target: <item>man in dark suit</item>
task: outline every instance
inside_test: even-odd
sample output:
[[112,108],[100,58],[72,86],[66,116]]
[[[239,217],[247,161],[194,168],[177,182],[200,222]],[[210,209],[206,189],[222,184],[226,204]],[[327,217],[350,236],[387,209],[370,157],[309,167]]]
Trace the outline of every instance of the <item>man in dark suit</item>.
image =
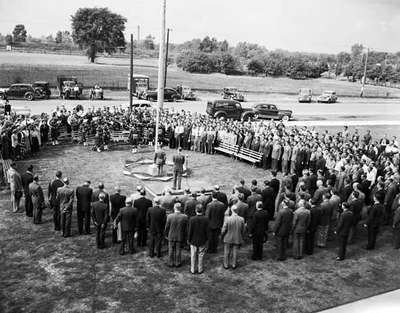
[[389,182],[383,202],[385,207],[385,212],[384,219],[385,225],[389,225],[392,221],[393,217],[392,206],[394,200],[398,192],[398,185],[391,176],[388,181]]
[[318,227],[320,223],[321,214],[321,210],[320,206],[316,204],[316,202],[312,199],[309,200],[310,208],[309,207],[310,215],[310,222],[306,232],[305,239],[305,253],[309,255],[312,255],[314,251],[315,242],[315,238]]
[[384,216],[385,209],[383,205],[383,204],[380,203],[375,194],[374,199],[374,204],[369,208],[368,213],[367,219],[364,225],[367,229],[368,233],[368,243],[366,247],[367,250],[371,250],[375,249],[376,239],[379,232],[379,229],[382,223]]
[[344,181],[344,186],[341,193],[341,198],[342,202],[347,202],[348,199],[353,190],[353,187],[352,187],[350,178],[346,177]]
[[61,223],[62,233],[63,237],[67,237],[71,236],[71,226],[72,216],[74,197],[74,191],[69,185],[69,181],[68,177],[63,179],[64,186],[57,189],[57,203],[59,207],[61,215]]
[[140,192],[140,198],[136,199],[133,203],[133,205],[137,210],[137,225],[138,229],[136,230],[138,231],[137,242],[138,247],[143,247],[147,245],[147,236],[146,219],[147,213],[149,208],[152,207],[152,201],[146,198],[146,192],[143,188]]
[[181,187],[181,183],[183,171],[183,166],[185,162],[185,158],[182,154],[182,148],[180,147],[178,148],[178,152],[177,154],[173,156],[173,164],[174,162],[173,169],[173,188],[174,190],[179,189],[180,191]]
[[219,237],[224,220],[225,207],[223,203],[217,199],[217,193],[213,191],[212,196],[212,201],[207,205],[206,212],[206,216],[209,220],[209,228],[210,230],[208,251],[211,253],[216,253],[218,245]]
[[188,217],[184,214],[183,215],[181,205],[179,202],[174,204],[174,213],[168,215],[164,232],[165,236],[168,241],[168,265],[171,267],[177,267],[181,266],[181,253],[182,245],[186,242],[188,221]]
[[306,200],[300,200],[298,205],[299,207],[295,210],[293,220],[293,253],[295,259],[299,259],[303,258],[304,243],[305,239],[305,235],[310,223],[310,211],[305,208]]
[[361,219],[361,215],[363,207],[363,202],[359,197],[359,192],[357,191],[353,191],[352,194],[352,199],[349,203],[348,201],[349,209],[353,214],[353,221],[348,240],[349,244],[353,243],[357,233],[357,228],[359,223]]
[[252,260],[262,260],[263,254],[263,244],[267,241],[268,231],[268,223],[269,219],[268,216],[268,212],[264,209],[261,201],[256,202],[256,211],[253,217],[249,222],[249,236],[252,238],[253,244]]
[[217,185],[213,187],[216,194],[217,199],[224,204],[225,208],[225,210],[228,206],[228,201],[226,193],[220,191],[220,187],[221,186]]
[[61,230],[61,219],[60,210],[57,201],[57,189],[62,187],[65,185],[62,181],[62,173],[61,171],[57,171],[55,176],[57,176],[49,183],[48,190],[48,196],[50,207],[53,212],[53,214],[54,230],[59,231]]
[[107,209],[109,209],[109,195],[105,190],[104,184],[102,183],[101,182],[98,186],[98,189],[93,191],[92,196],[92,202],[96,202],[99,201],[99,196],[102,192],[104,194],[105,198],[104,197],[104,202],[107,206]]
[[277,196],[279,192],[280,186],[280,182],[278,178],[277,180],[277,172],[275,171],[271,171],[272,178],[270,182],[270,187],[273,189],[274,193],[274,203],[275,201]]
[[125,199],[125,207],[121,208],[117,216],[114,221],[114,228],[116,228],[118,223],[120,223],[122,237],[122,241],[120,247],[120,255],[125,255],[125,247],[128,243],[128,249],[130,254],[133,254],[135,252],[134,245],[134,236],[136,224],[136,220],[138,212],[136,208],[132,206],[132,199]]
[[184,206],[184,213],[190,218],[196,215],[196,207],[199,202],[196,200],[197,196],[197,194],[196,193],[192,193],[191,195],[185,203]]
[[248,219],[251,220],[256,210],[256,203],[260,201],[262,202],[262,197],[258,192],[257,194],[257,190],[253,185],[251,188],[251,194],[247,199],[247,203],[249,207]]
[[203,208],[207,208],[206,207],[211,200],[211,196],[207,194],[205,188],[201,188],[200,194],[197,198],[196,200],[200,203],[201,203]]
[[261,194],[262,198],[263,208],[268,212],[268,216],[269,220],[273,220],[275,212],[275,204],[274,191],[272,187],[270,185],[270,181],[266,180],[265,182],[264,180],[264,189],[263,189]]
[[343,211],[339,218],[339,219],[336,231],[337,236],[339,244],[338,256],[337,256],[336,260],[340,261],[345,259],[347,245],[350,232],[353,225],[353,223],[354,217],[349,205],[347,202],[343,202],[345,203],[342,203],[342,207]]
[[119,223],[114,223],[115,220],[119,213],[120,209],[124,207],[125,206],[126,196],[120,194],[120,191],[121,192],[119,187],[115,187],[115,192],[114,194],[110,196],[110,200],[111,208],[110,213],[111,221],[114,227],[114,225],[118,226],[113,228],[112,233],[112,243],[114,244],[118,242],[118,227],[120,231],[121,227]]
[[278,249],[278,261],[284,261],[286,258],[286,252],[289,235],[292,228],[293,216],[293,212],[290,210],[286,200],[282,204],[280,210],[277,215],[273,229],[273,232],[277,239]]
[[21,175],[21,179],[23,187],[24,193],[25,203],[25,207],[26,215],[32,218],[33,214],[33,209],[32,202],[31,198],[29,194],[29,186],[33,181],[33,172],[32,174],[33,169],[33,165],[30,165],[27,169],[27,171]]
[[158,259],[161,257],[161,250],[163,238],[163,233],[165,228],[166,218],[166,210],[160,206],[160,198],[156,197],[154,200],[154,206],[150,207],[148,210],[146,218],[146,223],[149,230],[150,241],[149,242],[149,256],[153,258],[156,250]]
[[39,179],[38,175],[34,175],[33,180],[34,181],[29,184],[29,195],[31,198],[32,205],[33,211],[33,223],[36,224],[40,224],[42,220],[42,211],[44,207],[45,203],[44,202],[44,196],[43,191],[39,183]]
[[245,185],[245,181],[246,180],[242,179],[240,181],[240,186],[237,187],[237,190],[238,192],[243,194],[244,196],[244,201],[248,200],[247,199],[251,194],[250,188],[249,188]]
[[195,274],[196,266],[196,262],[197,264],[198,274],[203,273],[203,260],[206,250],[206,244],[208,240],[209,230],[209,221],[207,217],[203,213],[203,208],[201,204],[197,204],[195,209],[196,215],[189,220],[188,241],[190,246],[191,256],[191,268],[190,270],[192,274]]
[[92,194],[93,190],[90,187],[90,181],[85,181],[82,186],[76,187],[77,209],[78,231],[81,236],[83,232],[83,225],[85,225],[85,233],[90,235],[90,226],[91,204]]
[[244,202],[244,195],[241,193],[239,193],[238,196],[238,200],[236,203],[232,203],[237,206],[237,214],[242,217],[244,218],[246,224],[248,222],[249,208],[248,204]]
[[92,202],[92,214],[93,222],[96,228],[96,240],[97,248],[102,249],[105,247],[105,233],[107,225],[109,219],[108,208],[107,204],[105,202],[106,196],[103,192],[98,195],[98,201]]

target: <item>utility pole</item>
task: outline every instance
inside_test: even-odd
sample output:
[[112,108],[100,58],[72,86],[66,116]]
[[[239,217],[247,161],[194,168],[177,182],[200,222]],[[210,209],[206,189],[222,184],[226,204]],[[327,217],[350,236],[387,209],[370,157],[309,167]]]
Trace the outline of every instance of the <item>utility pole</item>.
[[133,83],[133,34],[131,34],[130,53],[130,69],[129,86],[129,104],[130,104],[129,108],[132,108],[132,101]]
[[160,111],[163,107],[164,97],[164,85],[165,63],[165,40],[166,18],[166,0],[162,0],[161,19],[161,30],[160,34],[159,53],[158,76],[158,100],[156,114],[156,119],[155,142],[155,151],[157,148],[158,140],[159,118]]
[[165,62],[165,66],[164,83],[164,89],[166,86],[167,76],[168,60],[169,43],[169,34],[171,29],[169,28],[167,28],[167,34],[166,45]]
[[140,39],[140,25],[137,25],[137,47],[139,47]]
[[367,65],[368,60],[369,48],[367,48],[366,57],[365,59],[364,70],[362,82],[361,92],[360,93],[360,97],[363,97],[365,83],[366,79]]

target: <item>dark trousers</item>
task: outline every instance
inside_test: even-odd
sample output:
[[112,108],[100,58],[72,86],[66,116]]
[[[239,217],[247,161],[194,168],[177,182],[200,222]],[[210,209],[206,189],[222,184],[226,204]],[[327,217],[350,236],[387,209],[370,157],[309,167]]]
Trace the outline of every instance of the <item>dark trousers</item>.
[[173,176],[173,189],[177,189],[180,190],[181,188],[182,172],[180,171],[175,171],[174,169]]
[[293,235],[293,247],[294,257],[298,259],[302,258],[303,256],[304,246],[305,238],[305,234],[303,233],[296,233],[294,234]]
[[177,267],[181,265],[181,252],[182,248],[181,245],[182,243],[178,241],[168,241],[168,265],[172,267],[172,266],[176,266]]
[[90,209],[84,210],[78,209],[77,212],[78,230],[79,234],[82,234],[83,232],[83,228],[85,225],[85,232],[86,234],[90,234],[90,220],[91,216],[90,213]]
[[379,230],[379,228],[377,227],[368,227],[367,230],[368,234],[368,238],[367,249],[369,249],[371,250],[375,248],[376,240]]
[[163,238],[163,234],[161,233],[157,233],[153,234],[150,234],[149,251],[149,256],[153,258],[156,250],[157,257],[161,257],[161,251]]
[[286,251],[288,243],[288,240],[289,236],[277,236],[276,239],[277,237],[278,255],[278,260],[282,261],[286,259]]
[[40,224],[42,221],[42,207],[40,206],[35,206],[35,208],[33,208],[33,223],[36,224]]
[[112,243],[115,244],[118,242],[118,226],[117,228],[113,228],[112,231]]
[[61,224],[63,237],[67,237],[71,236],[71,229],[72,211],[67,210],[69,211],[62,212],[61,215]]
[[254,236],[253,239],[253,246],[252,259],[255,260],[262,260],[263,254],[263,236]]
[[52,206],[53,215],[54,229],[54,230],[59,231],[61,230],[61,219],[60,208],[59,210],[58,206]]
[[97,248],[101,249],[105,247],[105,237],[106,225],[103,226],[105,227],[101,227],[101,225],[97,225],[96,228],[96,240]]
[[24,192],[25,204],[26,217],[27,216],[32,217],[33,215],[33,206],[32,202],[31,197],[29,194],[29,192]]
[[134,245],[134,231],[122,231],[122,241],[120,247],[120,253],[122,256],[125,252],[125,246],[128,245],[128,247],[129,253],[133,254],[135,252]]
[[312,255],[314,251],[315,241],[315,231],[311,231],[313,232],[307,232],[305,235],[305,253],[309,255]]
[[147,232],[146,225],[143,225],[139,224],[138,229],[137,243],[138,247],[143,247],[147,245]]
[[393,243],[394,249],[399,249],[400,247],[400,227],[396,227],[395,229],[394,227],[393,234]]
[[338,258],[342,259],[341,260],[345,259],[347,243],[348,243],[348,237],[350,236],[338,236],[338,241],[339,245],[338,252]]
[[209,232],[210,232],[209,235],[208,252],[211,253],[216,253],[218,245],[219,237],[221,230],[222,229],[219,228],[215,229],[210,229]]

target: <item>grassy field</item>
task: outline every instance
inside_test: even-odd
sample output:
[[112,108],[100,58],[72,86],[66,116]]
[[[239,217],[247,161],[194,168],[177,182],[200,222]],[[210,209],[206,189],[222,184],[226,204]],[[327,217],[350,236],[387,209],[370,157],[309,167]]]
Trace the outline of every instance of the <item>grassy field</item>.
[[[249,260],[250,245],[246,244],[239,252],[239,269],[226,271],[222,267],[222,254],[220,249],[218,254],[205,256],[205,274],[193,276],[189,273],[189,252],[184,252],[184,266],[178,269],[169,269],[166,265],[166,255],[161,259],[149,259],[144,249],[133,255],[118,256],[118,246],[111,246],[110,231],[106,237],[107,249],[96,250],[94,235],[78,236],[74,210],[73,217],[73,237],[66,239],[54,232],[49,210],[45,210],[43,225],[34,225],[23,213],[11,213],[8,191],[2,191],[0,195],[0,263],[3,269],[0,273],[0,312],[108,312],[272,312],[293,313],[312,312],[394,289],[400,288],[400,276],[396,275],[400,253],[391,248],[391,232],[386,228],[378,238],[377,250],[368,252],[361,248],[365,243],[366,234],[362,230],[356,244],[349,247],[347,260],[340,263],[334,261],[337,244],[330,242],[327,249],[317,249],[315,255],[298,261],[290,257],[286,262],[275,262],[276,254],[272,238],[267,242],[264,260],[256,262]],[[80,146],[50,147],[33,158],[17,163],[21,170],[32,163],[46,185],[57,169],[62,169],[74,188],[88,178],[95,184],[103,180],[109,192],[115,184],[121,185],[124,193],[130,193],[139,182],[134,178],[122,175],[123,161],[134,158],[126,149],[99,154]],[[248,181],[252,178],[262,179],[268,177],[268,173],[241,162],[234,162],[222,155],[208,156],[190,153],[195,170],[192,179],[208,177],[210,184],[226,184],[225,191],[242,177]]]
[[[76,75],[85,86],[92,86],[97,83],[108,88],[126,88],[129,69],[129,60],[114,58],[98,58],[96,64],[89,64],[87,58],[82,56],[39,54],[30,54],[7,52],[0,52],[0,86],[7,86],[16,81],[31,82],[37,80],[45,80],[55,85],[57,75],[64,74]],[[221,74],[192,74],[180,70],[171,65],[168,72],[168,86],[174,87],[178,84],[184,84],[199,90],[220,90],[224,87],[234,86],[245,92],[276,93],[296,94],[301,87],[310,87],[315,94],[319,94],[324,90],[336,90],[339,96],[358,96],[360,91],[360,84],[330,79],[296,80],[285,78],[256,77],[242,76],[229,76]],[[134,61],[134,73],[149,75],[151,85],[155,88],[157,80],[157,59],[139,59]],[[366,86],[365,96],[376,97],[400,97],[400,90],[398,89],[375,86]]]

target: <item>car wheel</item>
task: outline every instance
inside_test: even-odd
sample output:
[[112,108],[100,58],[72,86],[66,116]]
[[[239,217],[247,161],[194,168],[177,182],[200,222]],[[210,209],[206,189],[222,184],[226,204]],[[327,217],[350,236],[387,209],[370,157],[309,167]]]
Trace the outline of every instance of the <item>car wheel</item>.
[[251,121],[255,119],[255,116],[252,114],[245,114],[242,119],[244,120],[242,121],[246,121],[250,120]]
[[0,94],[0,98],[2,101],[5,97],[4,94]]
[[29,101],[33,101],[34,99],[34,95],[31,93],[29,93],[25,95],[25,99]]
[[285,115],[282,117],[282,121],[286,122],[289,121],[289,116]]

